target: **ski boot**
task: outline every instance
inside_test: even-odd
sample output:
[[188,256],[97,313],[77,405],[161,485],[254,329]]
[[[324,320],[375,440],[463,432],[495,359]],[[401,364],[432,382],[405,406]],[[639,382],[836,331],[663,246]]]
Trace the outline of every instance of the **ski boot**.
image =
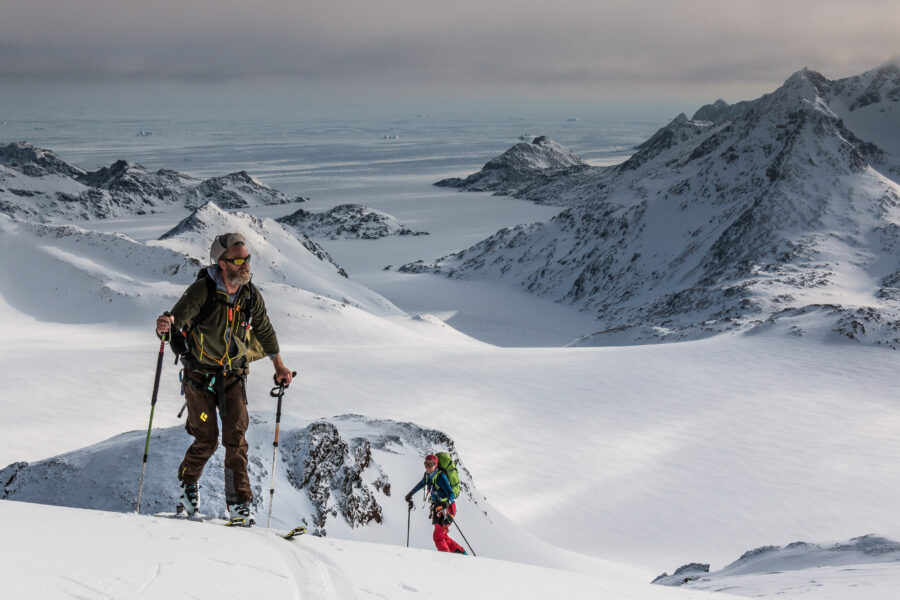
[[240,526],[249,527],[255,524],[255,520],[252,512],[246,503],[227,504],[228,519],[227,526]]
[[183,491],[178,505],[176,511],[179,516],[192,517],[199,514],[199,488],[198,484],[187,484],[182,482]]

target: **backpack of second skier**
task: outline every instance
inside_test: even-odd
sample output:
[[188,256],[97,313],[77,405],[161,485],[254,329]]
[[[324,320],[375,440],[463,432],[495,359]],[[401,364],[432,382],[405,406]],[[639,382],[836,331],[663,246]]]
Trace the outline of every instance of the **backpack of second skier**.
[[454,496],[458,498],[460,493],[460,481],[459,474],[451,455],[447,452],[439,452],[435,454],[438,459],[438,469],[446,474],[451,486]]

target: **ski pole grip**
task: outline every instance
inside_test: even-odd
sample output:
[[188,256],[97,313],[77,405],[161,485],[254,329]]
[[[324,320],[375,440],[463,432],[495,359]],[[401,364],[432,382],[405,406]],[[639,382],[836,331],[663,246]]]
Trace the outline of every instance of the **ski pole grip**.
[[[277,372],[276,374],[273,374],[273,380],[276,386],[282,387],[286,388],[289,387],[289,384],[285,384],[278,380],[277,376]],[[292,370],[291,375],[292,379],[293,378],[297,376],[297,372]]]
[[[165,343],[171,340],[171,327],[170,325],[170,330],[167,332],[162,334],[162,339]],[[171,312],[169,311],[164,311],[163,316],[165,316],[169,317],[173,316]],[[176,362],[177,360],[177,354],[176,356]]]

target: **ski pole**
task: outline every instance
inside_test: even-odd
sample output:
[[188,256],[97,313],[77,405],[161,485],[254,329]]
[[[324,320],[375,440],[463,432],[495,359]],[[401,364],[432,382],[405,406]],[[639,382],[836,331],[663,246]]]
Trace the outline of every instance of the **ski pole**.
[[453,518],[453,523],[456,527],[460,534],[463,538],[467,546],[469,546],[469,549],[472,553],[473,557],[477,557],[477,555],[472,548],[470,543],[468,541],[456,522],[455,518]]
[[407,530],[406,545],[407,549],[409,547],[410,525],[410,520],[412,508],[413,506],[411,502],[408,505],[408,515]]
[[[276,373],[274,377],[276,385],[270,392],[270,396],[277,398],[277,403],[275,433],[273,448],[272,480],[270,490],[270,500],[267,519],[267,529],[270,525],[275,487],[275,476],[277,461],[277,454],[282,404],[282,400],[284,392],[288,385],[283,382],[278,382]],[[292,378],[296,377],[297,373],[292,371]]]
[[153,417],[157,400],[163,361],[166,336],[164,336],[160,342],[159,352],[151,401],[151,411],[145,443],[140,479],[136,508],[136,514],[139,514],[140,509],[143,483],[148,456]]

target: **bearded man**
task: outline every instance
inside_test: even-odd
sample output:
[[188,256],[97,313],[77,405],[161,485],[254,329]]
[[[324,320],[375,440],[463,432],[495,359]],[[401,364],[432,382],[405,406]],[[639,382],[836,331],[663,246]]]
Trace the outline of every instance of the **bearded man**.
[[[211,263],[187,289],[169,313],[157,317],[156,332],[161,338],[171,334],[173,349],[180,354],[184,365],[184,391],[187,409],[186,430],[195,438],[177,471],[182,490],[179,512],[191,516],[199,513],[199,480],[205,465],[217,448],[219,432],[217,414],[221,421],[222,443],[225,448],[225,495],[229,518],[238,524],[249,526],[254,522],[252,509],[253,495],[247,471],[248,445],[245,436],[249,423],[246,390],[246,380],[254,353],[262,352],[273,361],[276,383],[290,385],[293,373],[282,363],[276,334],[269,320],[261,294],[251,282],[250,265],[251,256],[244,237],[238,233],[225,233],[215,238],[210,249]],[[182,352],[176,349],[176,341],[180,342]]]

